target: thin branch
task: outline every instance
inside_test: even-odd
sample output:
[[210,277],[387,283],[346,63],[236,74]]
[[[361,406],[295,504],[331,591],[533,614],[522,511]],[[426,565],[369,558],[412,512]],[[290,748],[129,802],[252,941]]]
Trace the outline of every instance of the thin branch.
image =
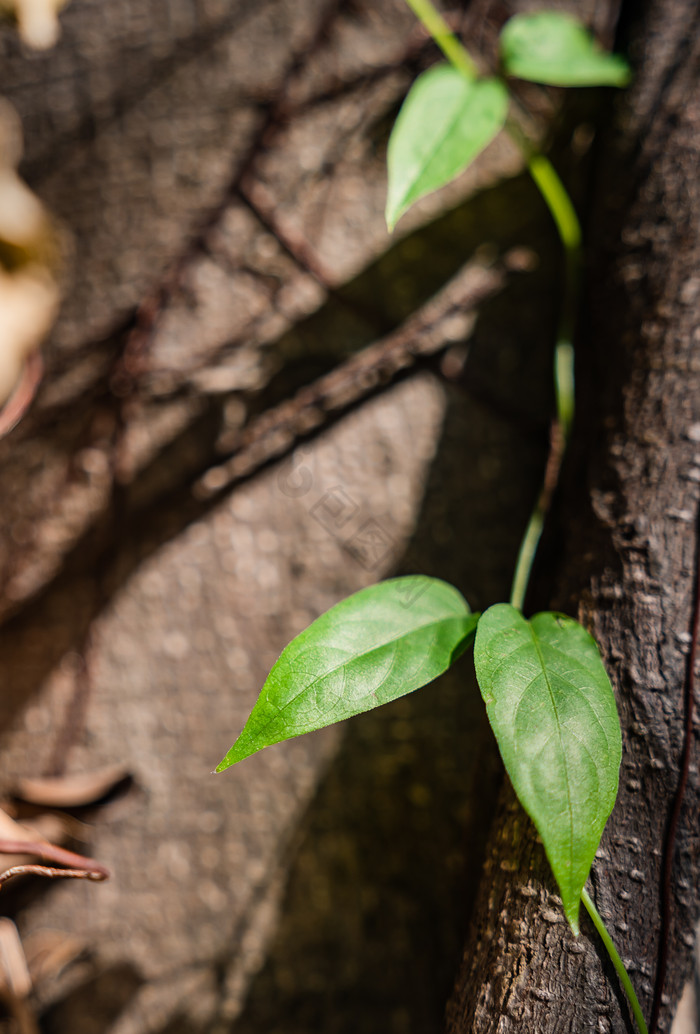
[[51,878],[65,878],[86,879],[92,881],[102,881],[108,878],[106,872],[89,869],[74,869],[49,867],[33,864],[15,866],[0,873],[0,888],[13,877],[25,875],[36,875]]
[[269,463],[288,453],[296,441],[304,439],[386,386],[422,359],[431,356],[453,343],[444,334],[445,321],[455,314],[474,315],[477,307],[504,287],[510,269],[517,265],[516,256],[508,254],[504,259],[490,266],[468,264],[429,302],[388,337],[364,349],[318,380],[302,389],[292,398],[269,410],[250,424],[230,446],[230,459],[208,470],[195,484],[194,493],[199,500],[210,500],[239,480],[249,477]]
[[109,870],[100,863],[93,859],[73,852],[48,842],[40,841],[29,841],[0,838],[0,854],[25,855],[34,855],[40,858],[58,863],[58,864],[80,869],[88,869],[96,873],[102,874],[103,878],[107,878],[111,875]]

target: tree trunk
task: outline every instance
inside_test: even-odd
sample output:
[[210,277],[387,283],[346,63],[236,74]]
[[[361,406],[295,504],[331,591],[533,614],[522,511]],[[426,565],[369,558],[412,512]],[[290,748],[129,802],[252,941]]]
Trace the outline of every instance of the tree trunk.
[[[700,367],[697,308],[700,291],[700,41],[697,4],[689,0],[653,0],[632,30],[636,79],[602,141],[590,217],[590,258],[578,347],[578,418],[574,442],[540,558],[531,600],[577,615],[597,638],[616,692],[624,735],[619,797],[594,865],[590,889],[629,970],[647,1020],[651,1010],[661,939],[666,941],[668,967],[659,1028],[668,1030],[692,962],[693,930],[699,914],[697,772],[692,760],[672,853],[668,932],[663,935],[663,863],[684,748],[685,694],[697,561],[697,519],[700,472]],[[541,845],[508,785],[493,827],[480,896],[448,1020],[449,1032],[620,1032],[632,1029],[628,1006],[591,924],[586,921],[577,940],[565,924]]]

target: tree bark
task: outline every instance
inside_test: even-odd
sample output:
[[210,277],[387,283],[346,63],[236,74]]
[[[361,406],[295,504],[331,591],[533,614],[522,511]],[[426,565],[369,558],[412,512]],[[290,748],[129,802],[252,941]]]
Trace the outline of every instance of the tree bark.
[[[690,0],[654,0],[631,30],[636,77],[601,143],[589,221],[590,257],[577,353],[578,415],[575,438],[538,565],[530,601],[576,614],[597,638],[616,693],[624,733],[619,797],[594,865],[590,889],[627,965],[647,1019],[650,1015],[662,934],[663,864],[684,745],[685,693],[697,563],[697,519],[700,472],[700,366],[697,303],[700,293],[700,41],[697,4]],[[541,845],[508,785],[495,820],[480,895],[448,1019],[448,1032],[620,1032],[632,1029],[627,1004],[590,922],[577,940],[565,924]],[[693,930],[699,914],[698,851],[697,721],[692,731],[690,772],[675,840],[666,940],[668,967],[659,1027],[668,1030],[692,962]]]

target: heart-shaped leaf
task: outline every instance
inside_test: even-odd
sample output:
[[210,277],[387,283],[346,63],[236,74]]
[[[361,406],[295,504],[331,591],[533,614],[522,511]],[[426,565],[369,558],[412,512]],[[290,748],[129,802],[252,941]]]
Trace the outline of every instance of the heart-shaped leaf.
[[485,612],[479,622],[475,644],[475,664],[477,677],[503,760],[518,798],[538,829],[561,893],[566,917],[577,935],[580,898],[605,826],[616,799],[621,757],[621,732],[612,688],[593,638],[575,620],[556,613],[540,613],[528,621],[511,604],[497,604]]
[[388,146],[388,192],[386,219],[389,230],[393,229],[401,215],[417,200],[450,182],[467,167],[498,133],[505,121],[508,105],[508,95],[505,86],[497,79],[471,80],[450,65],[440,64],[423,73],[414,83],[405,100],[393,129]]
[[479,615],[472,614],[460,593],[445,582],[424,576],[412,576],[385,581],[355,593],[323,614],[285,648],[269,675],[243,731],[216,771],[220,772],[266,746],[337,722],[412,692],[441,675],[471,642]]
[[624,86],[629,82],[630,70],[624,58],[604,52],[591,33],[574,17],[562,11],[544,11],[531,14],[516,15],[506,23],[500,38],[502,63],[507,74],[523,79],[558,86]]

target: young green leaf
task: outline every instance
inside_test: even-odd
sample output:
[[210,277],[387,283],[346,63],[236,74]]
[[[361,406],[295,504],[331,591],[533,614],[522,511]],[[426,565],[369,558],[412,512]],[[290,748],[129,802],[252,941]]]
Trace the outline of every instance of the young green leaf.
[[558,86],[624,86],[629,82],[630,68],[623,57],[604,52],[591,33],[574,17],[562,11],[544,11],[531,14],[516,15],[506,23],[500,38],[502,63],[507,74],[523,79]]
[[423,73],[414,83],[405,100],[393,129],[388,146],[388,192],[386,219],[389,230],[393,229],[401,215],[417,200],[450,182],[467,167],[498,133],[505,121],[508,105],[508,95],[505,86],[497,79],[471,80],[450,65],[440,64]]
[[412,692],[441,675],[471,642],[478,619],[456,589],[444,582],[424,576],[412,576],[385,581],[355,593],[323,614],[285,648],[266,680],[258,700],[239,738],[216,769],[218,773],[266,746],[332,724]]
[[475,643],[475,665],[478,682],[507,772],[520,801],[538,829],[561,893],[565,915],[577,935],[580,898],[607,820],[616,800],[621,754],[621,733],[613,692],[594,640],[575,620],[556,613],[540,613],[528,621],[510,604],[495,604],[480,618]]

